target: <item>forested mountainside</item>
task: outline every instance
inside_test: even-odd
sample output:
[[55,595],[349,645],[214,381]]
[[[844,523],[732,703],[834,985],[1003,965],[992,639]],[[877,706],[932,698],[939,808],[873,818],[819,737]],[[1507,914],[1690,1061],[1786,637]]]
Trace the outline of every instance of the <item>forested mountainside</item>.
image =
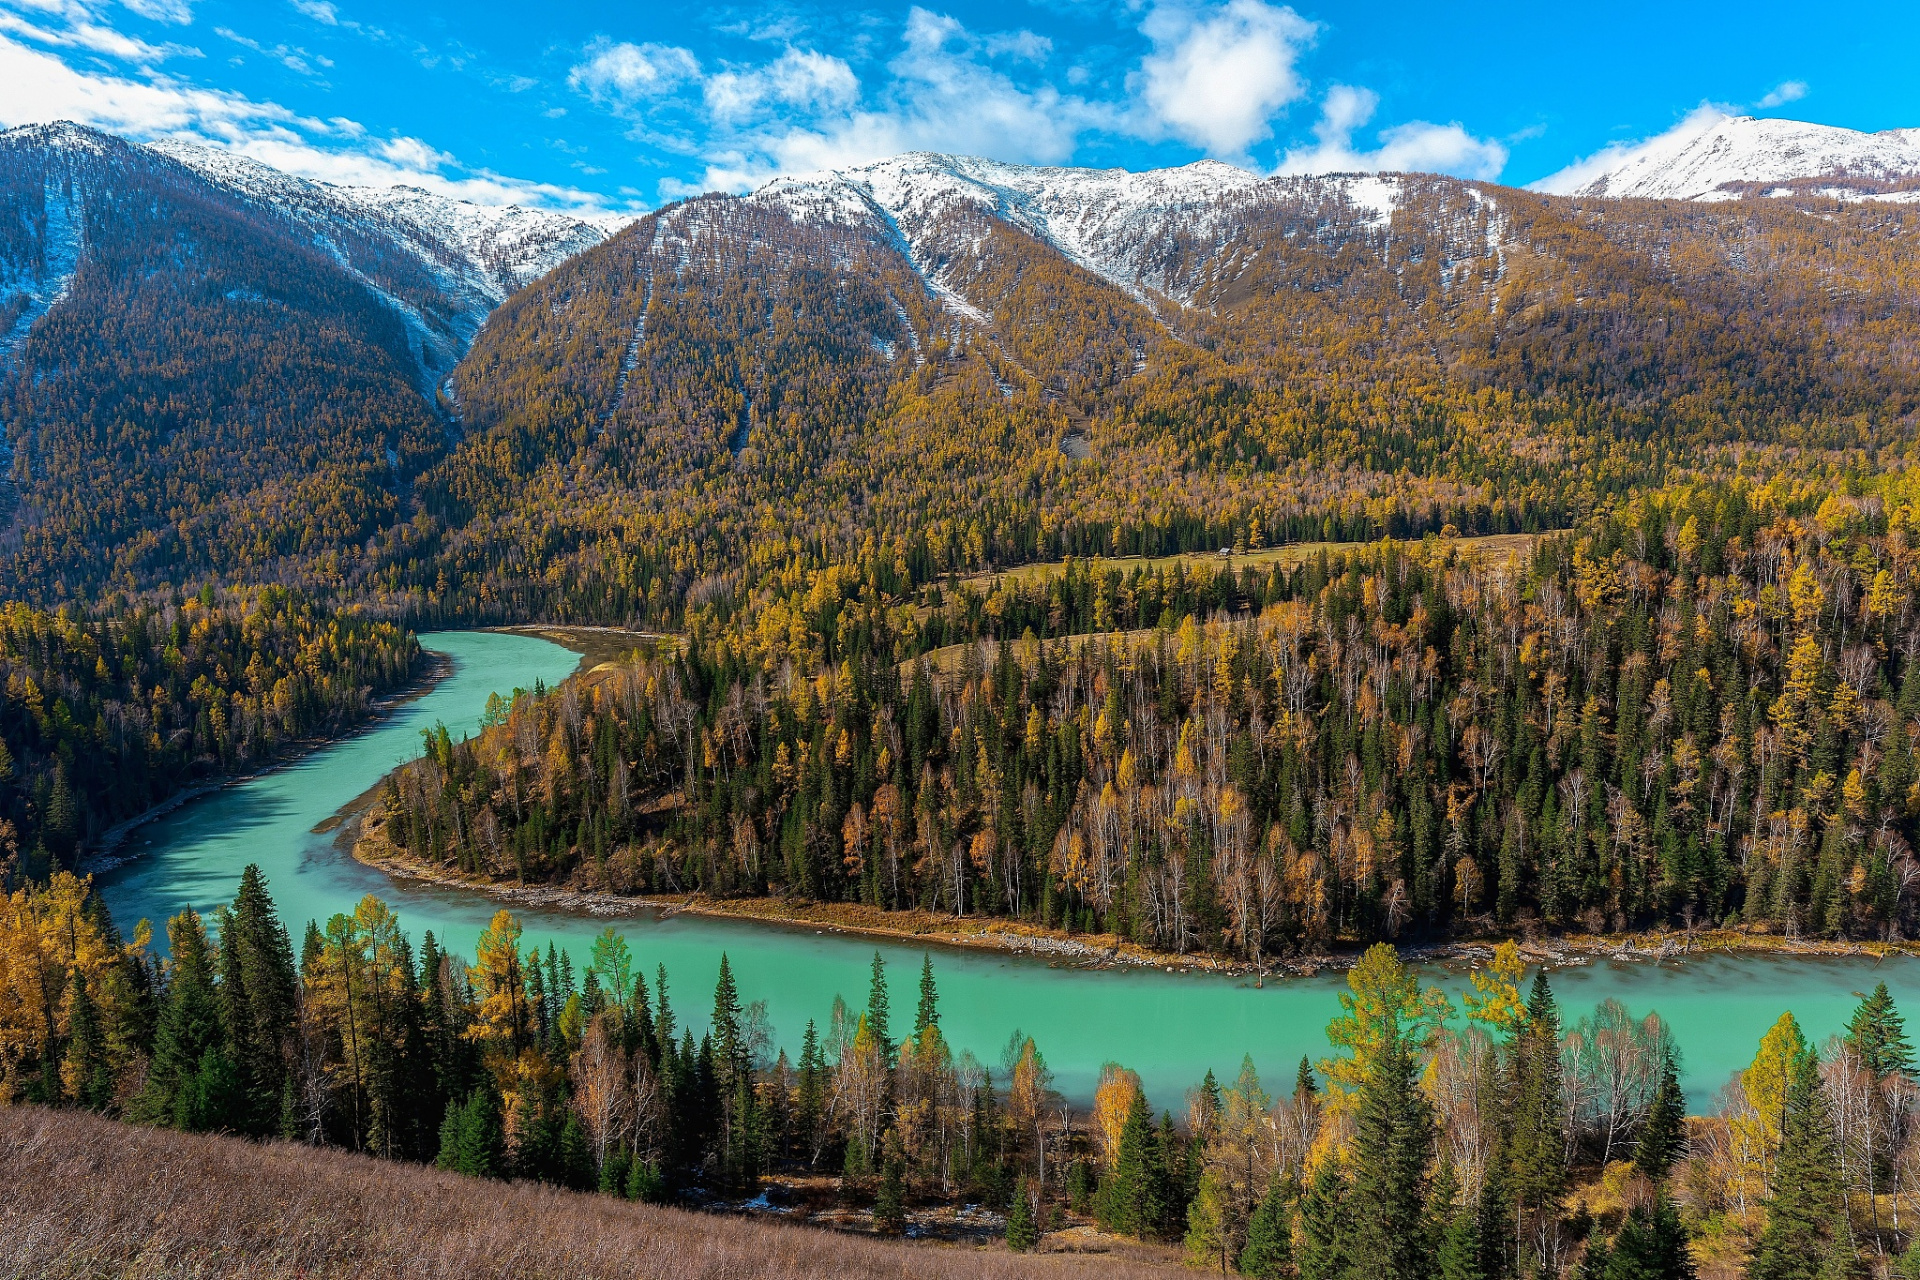
[[[673,205],[539,275],[604,228],[524,211],[478,211],[416,193],[329,188],[195,148],[138,148],[94,132],[50,125],[5,134],[8,371],[3,401],[18,496],[0,579],[34,602],[219,580],[295,582],[414,621],[565,617],[678,626],[689,600],[731,607],[782,588],[778,576],[866,558],[883,564],[894,598],[940,574],[1072,554],[1196,550],[1235,542],[1561,528],[1638,487],[1747,469],[1829,477],[1888,463],[1909,444],[1920,379],[1912,361],[1914,207],[1818,196],[1714,204],[1555,197],[1422,175],[1261,179],[1217,163],[1146,174],[1032,168],[930,154]],[[489,307],[529,280],[488,322],[451,378],[440,377]]]
[[424,516],[366,587],[369,598],[419,617],[546,616],[673,622],[686,601],[743,599],[781,570],[872,558],[902,585],[946,572],[1074,554],[1188,550],[1261,540],[1561,528],[1634,487],[1744,468],[1836,476],[1907,447],[1920,385],[1913,362],[1915,209],[1803,199],[1716,205],[1561,199],[1433,177],[1230,180],[1208,165],[1156,183],[913,155],[850,174],[671,206],[568,262],[503,306],[454,376],[469,437],[419,480]]
[[881,608],[870,585],[821,574],[804,599],[727,625],[697,624],[685,645],[512,701],[475,740],[440,740],[388,782],[365,852],[473,876],[614,892],[760,895],[992,915],[1124,938],[1157,950],[1227,953],[1250,962],[1384,938],[1720,925],[1835,938],[1910,937],[1920,918],[1912,891],[1920,829],[1920,584],[1911,544],[1915,511],[1904,489],[1847,501],[1818,489],[1735,485],[1671,491],[1510,557],[1471,557],[1449,539],[1374,544],[1256,568],[1167,572],[1093,562],[948,593],[924,616]]
[[300,181],[244,160],[192,147],[147,148],[79,126],[51,124],[0,133],[0,413],[13,461],[0,575],[10,592],[44,602],[217,578],[336,586],[354,573],[366,540],[411,516],[410,479],[443,455],[450,438],[436,387],[494,304],[531,275],[601,234],[601,228],[555,215],[476,210],[418,192],[364,193]]

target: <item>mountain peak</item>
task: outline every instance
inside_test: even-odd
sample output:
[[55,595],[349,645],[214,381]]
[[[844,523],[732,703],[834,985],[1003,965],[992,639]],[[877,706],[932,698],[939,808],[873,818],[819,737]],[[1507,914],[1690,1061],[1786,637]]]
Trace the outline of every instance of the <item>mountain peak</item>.
[[1534,189],[1553,194],[1618,198],[1728,200],[1756,194],[1795,194],[1811,187],[1813,193],[1843,198],[1920,198],[1916,193],[1897,190],[1920,180],[1920,129],[1907,128],[1870,132],[1790,120],[1726,114],[1705,108],[1669,132],[1636,145],[1613,147],[1535,184]]

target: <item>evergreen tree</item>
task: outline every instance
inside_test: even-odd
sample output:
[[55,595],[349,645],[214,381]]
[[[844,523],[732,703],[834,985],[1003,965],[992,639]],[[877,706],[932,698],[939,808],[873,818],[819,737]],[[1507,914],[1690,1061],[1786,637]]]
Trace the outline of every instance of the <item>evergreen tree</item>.
[[877,1042],[882,1062],[891,1065],[896,1058],[896,1047],[890,1036],[888,1014],[889,1000],[885,977],[885,965],[881,955],[876,949],[872,963],[869,998],[866,1013],[867,1024]]
[[168,922],[172,962],[145,1089],[131,1110],[134,1118],[191,1131],[230,1129],[246,1117],[246,1101],[238,1074],[227,1052],[213,977],[213,954],[201,918],[189,909]]
[[1301,1247],[1298,1257],[1299,1280],[1349,1280],[1351,1224],[1348,1184],[1332,1160],[1326,1160],[1317,1170],[1300,1205]]
[[1913,1067],[1912,1049],[1904,1033],[1904,1023],[1885,983],[1881,981],[1856,1009],[1848,1024],[1845,1041],[1859,1056],[1862,1065],[1877,1077],[1885,1077],[1894,1073],[1911,1074]]
[[1634,1205],[1604,1258],[1603,1280],[1695,1280],[1695,1270],[1685,1228],[1671,1199],[1661,1190],[1651,1202]]
[[60,1074],[66,1097],[82,1108],[98,1110],[106,1108],[113,1098],[114,1082],[97,1006],[92,997],[84,973],[76,967],[69,982],[68,1041]]
[[1437,1280],[1486,1280],[1478,1215],[1470,1204],[1455,1211],[1446,1222],[1434,1269]]
[[1668,1050],[1664,1060],[1661,1080],[1636,1145],[1634,1160],[1637,1170],[1651,1181],[1658,1183],[1665,1178],[1682,1152],[1685,1141],[1685,1101],[1678,1083],[1676,1064],[1672,1052]]
[[1104,1228],[1113,1233],[1148,1239],[1158,1234],[1167,1213],[1166,1177],[1158,1140],[1145,1099],[1136,1092],[1123,1127],[1113,1165],[1097,1198],[1096,1215]]
[[1425,1280],[1430,1260],[1425,1224],[1428,1194],[1427,1168],[1433,1155],[1435,1132],[1430,1105],[1417,1085],[1414,1058],[1404,1044],[1393,1040],[1380,1053],[1362,1087],[1354,1141],[1351,1257],[1356,1273],[1381,1280]]
[[1565,1190],[1566,1172],[1566,1140],[1563,1125],[1562,1090],[1558,1013],[1544,970],[1536,975],[1528,999],[1525,1025],[1511,1045],[1505,1192],[1514,1227],[1514,1246],[1523,1257],[1530,1255],[1533,1270],[1538,1274],[1548,1268]]
[[1007,1218],[1006,1241],[1009,1249],[1019,1254],[1032,1250],[1038,1244],[1039,1234],[1032,1206],[1032,1198],[1027,1178],[1023,1175],[1017,1180]]
[[[883,1173],[873,1211],[876,1230],[885,1235],[899,1235],[905,1230],[903,1157],[890,1151],[883,1162]],[[1011,1244],[1012,1234],[1012,1222],[1009,1218],[1009,1239]]]
[[1817,1057],[1810,1049],[1801,1053],[1794,1063],[1785,1101],[1783,1131],[1774,1176],[1775,1193],[1767,1207],[1767,1224],[1752,1257],[1748,1280],[1816,1280],[1838,1261],[1851,1260],[1852,1248],[1836,1140],[1828,1103],[1819,1082]]
[[1317,1095],[1318,1088],[1314,1071],[1308,1056],[1303,1055],[1297,1069],[1294,1095],[1296,1099],[1312,1097]]
[[499,1099],[490,1086],[482,1085],[475,1088],[464,1103],[451,1103],[441,1129],[440,1148],[435,1164],[440,1168],[476,1177],[503,1178],[507,1174],[504,1132]]
[[1231,1189],[1224,1175],[1216,1168],[1208,1168],[1201,1176],[1197,1190],[1188,1208],[1184,1248],[1188,1264],[1197,1268],[1216,1269],[1225,1275],[1236,1256],[1234,1212]]
[[794,1123],[804,1153],[810,1166],[817,1160],[817,1137],[825,1116],[827,1103],[826,1067],[822,1060],[815,1023],[809,1019],[804,1035],[798,1074]]
[[254,1133],[266,1133],[278,1128],[297,1019],[299,980],[294,961],[290,936],[278,916],[258,865],[244,867],[233,903],[219,914],[221,1022],[249,1096],[247,1127]]
[[1256,1280],[1282,1280],[1292,1267],[1292,1216],[1289,1204],[1289,1190],[1285,1180],[1277,1176],[1270,1180],[1266,1194],[1249,1220],[1246,1242],[1238,1258],[1238,1271]]
[[919,999],[913,1036],[918,1040],[928,1028],[938,1023],[937,995],[931,962],[930,953],[923,953],[923,967],[919,987]]

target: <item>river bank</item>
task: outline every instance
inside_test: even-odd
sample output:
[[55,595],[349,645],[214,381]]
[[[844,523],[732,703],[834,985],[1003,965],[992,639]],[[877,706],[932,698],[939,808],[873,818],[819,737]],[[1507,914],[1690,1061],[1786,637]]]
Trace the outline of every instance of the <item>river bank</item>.
[[[864,904],[769,898],[718,898],[703,894],[623,895],[564,885],[510,884],[442,867],[427,866],[398,852],[384,836],[382,821],[364,806],[344,822],[340,837],[355,860],[398,880],[479,893],[506,904],[612,919],[650,913],[662,918],[683,914],[904,943],[1008,952],[1087,969],[1125,968],[1207,973],[1255,979],[1305,977],[1346,970],[1359,958],[1359,946],[1271,958],[1259,964],[1216,954],[1158,952],[1112,934],[1072,934],[1026,922],[986,916],[955,916],[921,910],[890,911]],[[1792,938],[1737,930],[1704,930],[1691,932],[1654,931],[1618,934],[1514,935],[1525,961],[1549,968],[1578,967],[1599,961],[1668,962],[1711,956],[1769,955],[1808,958],[1882,958],[1894,955],[1920,955],[1920,944]],[[1420,963],[1471,968],[1486,960],[1507,937],[1499,935],[1400,945],[1403,956]]]
[[225,789],[249,783],[292,766],[328,746],[359,736],[401,707],[427,696],[452,670],[452,662],[446,655],[422,648],[422,670],[399,689],[369,700],[366,715],[337,733],[301,738],[285,743],[274,758],[241,772],[223,774],[196,782],[108,829],[77,863],[77,875],[104,875],[141,857],[139,848],[125,848],[127,839],[136,830],[175,811],[187,803]]

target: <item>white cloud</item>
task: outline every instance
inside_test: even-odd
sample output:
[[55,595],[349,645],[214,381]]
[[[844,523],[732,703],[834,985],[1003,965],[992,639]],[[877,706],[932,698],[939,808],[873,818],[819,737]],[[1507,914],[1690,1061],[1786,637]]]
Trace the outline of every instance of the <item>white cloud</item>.
[[1241,156],[1250,145],[1271,135],[1274,114],[1306,93],[1296,65],[1300,52],[1312,42],[1318,28],[1288,7],[1276,7],[1257,0],[1231,0],[1222,7],[1199,12],[1166,4],[1153,10],[1140,28],[1154,44],[1154,51],[1144,59],[1136,80],[1152,125],[1218,156]]
[[302,14],[324,25],[333,26],[340,25],[335,5],[325,0],[291,0],[292,7]]
[[383,186],[405,184],[486,205],[519,204],[592,213],[606,210],[606,201],[597,194],[556,184],[531,182],[457,164],[455,158],[413,137],[374,139],[360,123],[338,117],[326,120],[300,115],[281,105],[228,91],[207,89],[149,71],[141,79],[74,68],[55,55],[0,33],[0,128],[64,119],[96,127],[140,141],[169,139],[224,148],[298,176],[343,184]]
[[1584,188],[1599,178],[1626,165],[1677,152],[1730,117],[1729,112],[1714,104],[1703,103],[1670,129],[1651,138],[1613,144],[1531,184],[1530,189],[1551,194],[1571,194]]
[[708,76],[702,89],[706,108],[719,121],[743,120],[772,104],[812,111],[845,108],[858,99],[860,83],[845,60],[810,50],[789,48],[774,62],[758,68],[731,69]]
[[1781,83],[1758,101],[1757,106],[1763,109],[1770,109],[1805,98],[1809,86],[1803,81],[1790,80]]
[[[915,6],[909,11],[897,55],[886,64],[886,76],[867,94],[847,61],[792,45],[771,63],[732,67],[701,77],[700,119],[690,122],[702,140],[688,144],[707,159],[707,169],[697,183],[670,179],[660,185],[663,196],[674,198],[707,190],[746,191],[779,174],[848,167],[911,150],[971,152],[1010,160],[1049,163],[1070,159],[1080,135],[1091,128],[1113,126],[1119,113],[1041,84],[1028,86],[991,64],[995,56],[1028,62],[1046,57],[1051,46],[1027,32],[976,35],[953,17]],[[648,119],[685,118],[686,105],[677,101],[656,104]],[[611,103],[582,74],[573,86],[619,111],[632,109],[629,103]]]
[[1364,152],[1353,146],[1353,135],[1371,120],[1379,102],[1377,93],[1363,87],[1333,85],[1323,100],[1320,118],[1314,127],[1317,143],[1314,147],[1289,149],[1277,172],[1292,174],[1343,172],[1438,172],[1471,179],[1492,180],[1498,177],[1509,155],[1505,146],[1497,141],[1473,137],[1459,122],[1439,125],[1424,121],[1405,122],[1379,131],[1379,147]]
[[123,61],[147,65],[159,62],[173,56],[203,57],[200,50],[172,43],[155,45],[118,31],[82,19],[61,30],[48,29],[31,23],[11,12],[0,10],[0,31],[50,46],[79,48],[103,54]]
[[138,15],[154,21],[166,22],[184,25],[192,22],[191,0],[121,0],[124,7]]
[[587,47],[587,59],[570,70],[567,83],[603,104],[615,104],[667,94],[700,76],[700,65],[690,49],[657,44],[614,43],[602,38]]

